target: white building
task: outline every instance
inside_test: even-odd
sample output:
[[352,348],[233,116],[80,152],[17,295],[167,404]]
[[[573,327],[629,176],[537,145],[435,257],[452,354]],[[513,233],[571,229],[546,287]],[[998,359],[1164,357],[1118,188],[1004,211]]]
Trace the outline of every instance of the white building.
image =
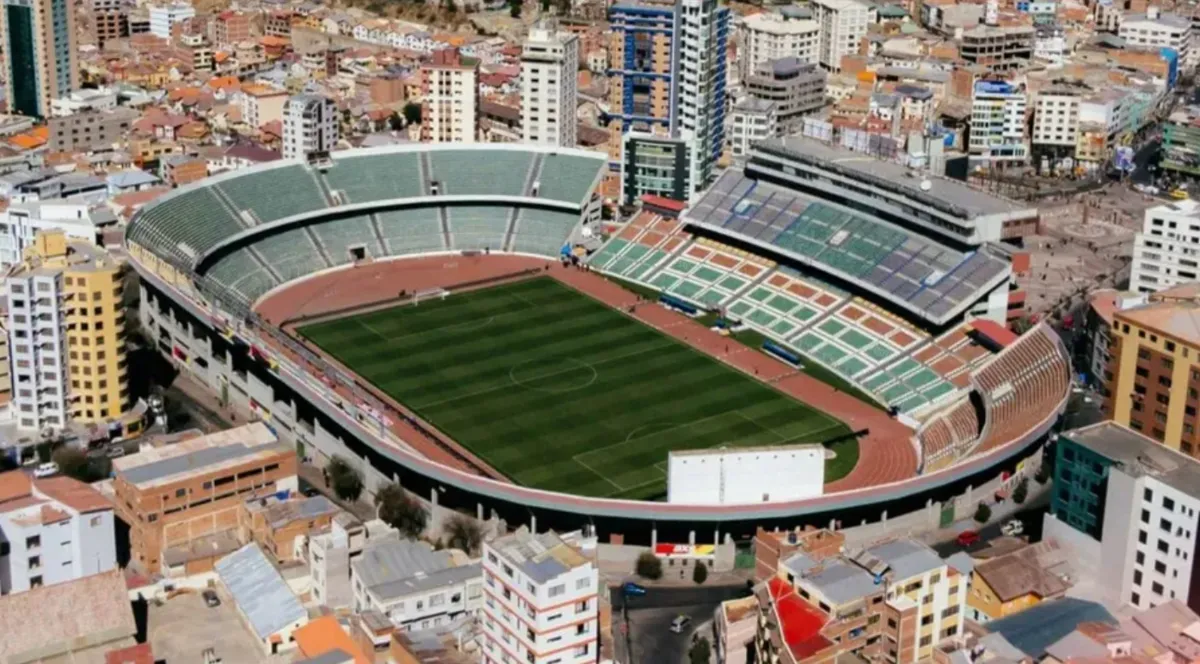
[[312,578],[312,596],[317,602],[332,609],[348,609],[353,605],[354,595],[352,591],[350,562],[361,554],[368,541],[396,536],[397,530],[378,519],[362,523],[345,511],[334,516],[329,530],[314,534],[309,538],[306,559]]
[[485,599],[482,614],[482,664],[505,664],[509,662],[528,662],[532,664],[580,664],[598,660],[598,569],[580,549],[552,532],[534,536],[525,526],[484,545],[483,571]]
[[1029,147],[1025,129],[1027,99],[1025,89],[1004,82],[982,81],[975,85],[973,95],[969,137],[969,151],[972,161],[993,164],[1002,162],[1023,163],[1028,159]]
[[461,551],[435,551],[428,543],[391,536],[368,542],[361,555],[350,563],[354,613],[376,610],[389,618],[393,624],[408,631],[425,630],[448,624],[464,614],[475,614],[481,605],[482,585],[481,567],[478,561],[469,561]]
[[691,172],[690,182],[698,189],[705,187],[714,177],[713,169],[725,146],[726,62],[730,12],[716,0],[679,0],[675,7],[676,39],[679,65],[675,74],[675,111],[672,121],[672,135],[695,144],[698,157],[688,165]]
[[1157,7],[1148,7],[1146,14],[1128,14],[1123,17],[1118,28],[1118,34],[1126,43],[1126,49],[1146,49],[1171,48],[1177,52],[1181,69],[1190,69],[1194,64],[1191,54],[1191,25],[1188,19],[1173,13],[1161,13]]
[[1102,588],[1111,604],[1146,610],[1174,599],[1190,605],[1190,592],[1199,573],[1200,499],[1195,488],[1200,485],[1200,462],[1121,425],[1108,421],[1062,434],[1072,445],[1063,451],[1073,455],[1088,454],[1084,459],[1069,459],[1070,467],[1090,466],[1107,471],[1107,478],[1092,487],[1103,498],[1097,514],[1102,520],[1097,541],[1094,533],[1084,533],[1052,515],[1046,516],[1047,534],[1074,546],[1077,561],[1086,572],[1106,581]]
[[90,486],[66,477],[32,480],[24,471],[11,471],[0,476],[4,492],[0,497],[0,595],[22,592],[38,587],[61,583],[117,569],[113,507],[107,499]]
[[56,98],[51,100],[51,117],[65,117],[78,113],[88,111],[105,111],[115,109],[118,104],[116,89],[110,88],[75,90],[65,96]]
[[422,139],[429,142],[442,143],[474,143],[477,137],[479,105],[478,70],[476,66],[463,64],[457,53],[450,48],[435,52],[432,60],[423,64],[421,68],[424,92],[422,119]]
[[736,158],[747,156],[754,145],[763,140],[775,136],[778,122],[776,106],[773,102],[755,98],[750,98],[732,107],[729,138],[732,155]]
[[4,285],[8,301],[7,327],[10,339],[10,360],[12,367],[12,414],[20,430],[38,432],[49,430],[62,431],[70,414],[67,351],[67,323],[63,305],[65,296],[62,270],[20,269],[9,275]]
[[284,106],[282,153],[284,159],[303,158],[315,152],[330,152],[336,148],[339,137],[338,116],[336,106],[332,100],[325,96],[314,94],[303,94],[290,97]]
[[844,55],[859,53],[861,39],[867,34],[869,25],[875,22],[875,11],[873,7],[855,0],[814,0],[810,3],[814,18],[820,27],[820,38],[818,50],[817,62],[828,71],[841,72],[841,59]]
[[577,75],[579,68],[579,38],[568,32],[554,32],[540,26],[532,29],[523,46],[521,62],[521,106],[522,140],[527,143],[574,147],[577,142],[576,106],[577,102]]
[[196,13],[193,6],[184,2],[172,2],[167,4],[157,5],[151,5],[149,9],[150,33],[159,38],[170,40],[171,36],[171,28],[176,24],[195,17]]
[[1036,33],[1034,41],[1034,59],[1058,68],[1064,64],[1069,50],[1065,32],[1061,27],[1056,26],[1048,28],[1039,28]]
[[795,57],[805,63],[818,64],[821,26],[817,21],[804,19],[791,19],[779,14],[764,12],[746,17],[742,22],[743,49],[738,58],[743,77],[753,73],[760,63],[787,57]]
[[1200,279],[1200,203],[1190,200],[1152,207],[1145,211],[1142,232],[1135,234],[1132,267],[1129,289],[1140,292],[1154,292]]
[[1047,145],[1069,147],[1073,152],[1078,139],[1080,96],[1077,91],[1051,88],[1046,91],[1038,94],[1034,102],[1032,138],[1033,145]]
[[95,243],[99,232],[115,225],[118,221],[113,211],[105,204],[55,199],[57,200],[21,202],[16,203],[0,214],[0,268],[6,268],[19,263],[24,249],[32,244],[36,234],[43,230],[62,230],[69,239],[77,239]]

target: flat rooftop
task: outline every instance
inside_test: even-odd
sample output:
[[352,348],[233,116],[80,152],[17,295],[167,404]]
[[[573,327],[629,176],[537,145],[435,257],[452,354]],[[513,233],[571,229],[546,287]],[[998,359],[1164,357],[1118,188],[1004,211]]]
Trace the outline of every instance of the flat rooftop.
[[[757,149],[764,152],[816,164],[836,167],[852,177],[868,179],[889,189],[919,199],[931,199],[961,209],[960,215],[968,219],[985,215],[1023,213],[1036,214],[1035,208],[969,186],[962,182],[942,177],[924,175],[911,177],[909,168],[901,164],[882,160],[832,144],[801,136],[791,136],[783,138],[767,140],[758,144]],[[920,188],[922,180],[929,180],[932,185],[928,192]]]
[[113,461],[114,472],[128,482],[142,488],[166,484],[204,473],[213,473],[257,459],[266,459],[292,450],[280,442],[265,424],[257,422],[167,446],[148,449]]
[[1200,463],[1195,460],[1129,428],[1111,421],[1106,421],[1089,426],[1065,432],[1060,435],[1111,460],[1120,466],[1124,472],[1134,476],[1151,476],[1166,484],[1191,495],[1200,495]]

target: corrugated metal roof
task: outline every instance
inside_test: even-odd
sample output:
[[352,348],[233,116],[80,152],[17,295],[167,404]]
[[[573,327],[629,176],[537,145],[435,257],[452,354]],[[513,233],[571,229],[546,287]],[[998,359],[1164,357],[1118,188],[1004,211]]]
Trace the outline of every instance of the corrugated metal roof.
[[153,462],[123,471],[124,478],[131,483],[138,484],[177,474],[195,470],[241,457],[251,455],[275,447],[275,443],[248,448],[243,442],[230,445],[200,449],[182,455]]
[[217,562],[216,571],[260,639],[266,639],[289,625],[307,619],[307,613],[282,577],[255,543],[251,543]]

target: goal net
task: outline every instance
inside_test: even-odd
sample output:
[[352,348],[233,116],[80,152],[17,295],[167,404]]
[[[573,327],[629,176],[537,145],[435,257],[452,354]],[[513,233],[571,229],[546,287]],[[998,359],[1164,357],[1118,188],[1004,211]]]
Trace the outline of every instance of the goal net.
[[415,306],[424,301],[435,299],[445,299],[451,292],[443,288],[431,288],[414,292],[412,296],[412,302]]

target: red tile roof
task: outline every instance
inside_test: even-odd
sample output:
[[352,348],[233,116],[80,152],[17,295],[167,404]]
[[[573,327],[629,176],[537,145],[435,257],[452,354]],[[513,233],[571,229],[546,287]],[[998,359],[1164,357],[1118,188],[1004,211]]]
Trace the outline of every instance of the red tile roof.
[[643,194],[642,201],[647,204],[666,209],[681,212],[686,208],[686,203],[668,198],[651,194]]
[[1001,346],[1006,347],[1015,342],[1019,338],[1016,334],[997,323],[993,321],[985,319],[977,319],[971,322],[971,327],[978,333],[990,339]]
[[114,650],[105,653],[105,664],[153,664],[155,661],[152,649],[150,643],[144,643],[126,648]]
[[833,643],[819,633],[828,620],[825,615],[802,600],[788,583],[778,577],[774,577],[768,583],[769,588],[780,623],[781,636],[797,661],[807,658],[829,647]]
[[54,477],[35,480],[34,485],[37,490],[49,497],[81,513],[113,509],[113,504],[98,491],[87,484],[66,476],[56,476]]

